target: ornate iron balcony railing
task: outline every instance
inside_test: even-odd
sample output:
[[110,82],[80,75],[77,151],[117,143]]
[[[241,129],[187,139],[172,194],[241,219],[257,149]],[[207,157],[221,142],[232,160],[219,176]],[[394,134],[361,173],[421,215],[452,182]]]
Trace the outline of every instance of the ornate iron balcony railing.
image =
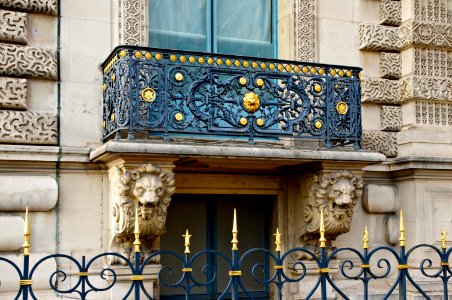
[[361,131],[361,118],[359,68],[281,60],[150,48],[118,46],[103,64],[103,140],[145,138],[154,132],[164,136],[165,141],[169,141],[171,136],[186,135],[222,135],[248,137],[251,144],[254,137],[271,138],[287,137],[302,138],[315,138],[323,141],[326,148],[338,145],[352,144],[359,150]]

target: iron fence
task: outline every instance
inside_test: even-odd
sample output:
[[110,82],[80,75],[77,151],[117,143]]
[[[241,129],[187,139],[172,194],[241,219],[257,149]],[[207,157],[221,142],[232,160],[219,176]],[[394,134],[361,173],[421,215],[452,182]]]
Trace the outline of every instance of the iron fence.
[[152,135],[162,137],[166,141],[170,141],[170,137],[209,136],[247,137],[252,145],[255,137],[268,138],[290,137],[297,138],[313,138],[322,140],[327,148],[338,145],[353,144],[356,150],[360,148],[361,127],[360,68],[271,59],[127,46],[118,46],[103,64],[103,141],[113,138],[123,139],[147,138]]
[[[319,246],[318,252],[302,247],[292,249],[284,253],[281,252],[281,235],[277,229],[275,236],[275,252],[264,249],[250,249],[239,256],[237,223],[234,211],[233,235],[231,255],[207,250],[190,255],[190,235],[188,231],[183,235],[185,242],[184,254],[180,255],[171,251],[158,251],[143,259],[140,249],[139,224],[135,223],[135,240],[133,244],[133,255],[126,257],[118,253],[108,252],[97,255],[87,261],[85,257],[80,260],[66,254],[55,254],[44,257],[31,266],[30,262],[30,232],[27,212],[25,222],[25,235],[23,262],[22,268],[10,260],[0,256],[0,261],[10,266],[20,276],[18,292],[14,299],[37,299],[33,287],[33,279],[36,275],[36,269],[46,261],[56,259],[68,259],[77,271],[76,279],[67,290],[59,287],[58,283],[67,279],[69,275],[61,270],[54,271],[49,278],[49,288],[60,295],[69,295],[87,300],[92,293],[108,292],[117,282],[117,275],[114,267],[107,265],[98,273],[90,273],[90,268],[98,261],[108,257],[115,257],[122,261],[129,271],[130,286],[123,295],[117,296],[113,299],[154,299],[146,287],[145,268],[158,256],[171,256],[178,261],[181,274],[171,284],[168,280],[175,270],[163,265],[157,276],[160,285],[180,290],[183,299],[194,299],[193,288],[210,286],[217,276],[215,266],[206,263],[201,269],[204,278],[199,278],[194,275],[194,269],[198,259],[209,252],[226,263],[229,278],[224,289],[217,295],[217,299],[262,299],[249,289],[242,277],[246,271],[244,267],[247,260],[256,252],[263,253],[270,263],[254,262],[248,272],[252,279],[263,286],[270,287],[269,292],[264,297],[272,299],[284,299],[287,292],[284,287],[289,284],[303,282],[309,275],[308,261],[314,264],[317,273],[314,277],[314,283],[312,287],[307,288],[304,298],[308,299],[313,298],[329,299],[328,288],[344,299],[352,299],[333,280],[330,267],[338,254],[346,253],[347,257],[356,257],[344,259],[337,270],[346,280],[360,281],[361,297],[366,300],[372,295],[369,291],[370,282],[383,279],[392,280],[385,292],[380,295],[383,300],[395,296],[401,299],[406,299],[408,294],[407,289],[409,283],[413,288],[414,294],[429,299],[433,298],[448,299],[448,283],[452,273],[449,264],[452,248],[446,249],[446,233],[443,228],[441,235],[441,247],[421,243],[407,250],[405,244],[405,231],[401,214],[399,248],[383,246],[369,250],[369,238],[367,227],[364,232],[362,251],[347,247],[327,251],[327,242],[324,235],[323,214],[321,214]],[[429,295],[414,278],[413,271],[427,279],[437,279],[440,283],[441,289],[440,294]],[[430,250],[435,258],[423,258],[417,266],[408,263],[414,252],[419,249]],[[89,278],[99,277],[104,280],[108,280],[108,285],[98,288]],[[0,270],[4,274],[10,270],[2,266]],[[296,259],[301,253],[304,259]],[[370,262],[377,256],[376,262]]]

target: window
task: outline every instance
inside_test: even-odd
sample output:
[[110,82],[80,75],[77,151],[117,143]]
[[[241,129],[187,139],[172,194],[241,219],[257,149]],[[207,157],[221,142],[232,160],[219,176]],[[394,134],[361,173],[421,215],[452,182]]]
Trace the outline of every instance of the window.
[[277,45],[276,14],[277,0],[242,0],[238,1],[224,0],[149,0],[149,42],[151,47],[198,51],[272,58],[276,57]]

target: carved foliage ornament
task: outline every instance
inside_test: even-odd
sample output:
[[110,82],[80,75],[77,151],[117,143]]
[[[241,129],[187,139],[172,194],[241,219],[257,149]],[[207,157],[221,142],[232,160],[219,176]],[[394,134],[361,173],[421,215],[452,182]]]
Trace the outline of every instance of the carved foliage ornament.
[[352,219],[353,210],[358,201],[362,198],[363,188],[363,182],[361,178],[352,174],[351,172],[345,170],[341,170],[330,175],[326,175],[322,177],[314,176],[314,182],[310,187],[308,202],[304,210],[304,219],[306,226],[302,234],[301,239],[307,242],[318,239],[320,223],[320,211],[322,210],[324,214],[325,230],[325,235],[328,240],[334,240],[336,237],[349,231]]
[[123,168],[117,168],[120,175],[116,185],[116,189],[113,196],[113,227],[112,229],[114,236],[113,246],[124,255],[131,253],[132,244],[134,240],[134,236],[135,208],[138,208],[138,215],[141,232],[140,235],[140,240],[142,244],[142,252],[149,253],[158,250],[157,238],[165,233],[165,226],[167,211],[171,198],[175,191],[175,182],[172,173],[163,171],[160,167],[150,164],[144,164],[129,172]]

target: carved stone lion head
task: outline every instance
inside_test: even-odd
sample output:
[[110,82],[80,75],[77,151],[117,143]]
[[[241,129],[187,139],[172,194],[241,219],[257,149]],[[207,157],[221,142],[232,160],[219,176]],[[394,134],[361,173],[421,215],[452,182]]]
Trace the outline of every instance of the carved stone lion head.
[[304,213],[304,219],[307,224],[306,229],[302,237],[305,241],[318,236],[320,221],[320,211],[323,210],[325,227],[325,234],[329,240],[334,240],[337,236],[349,232],[354,208],[357,202],[362,198],[363,188],[363,183],[362,179],[345,170],[340,170],[333,174],[324,176],[321,178],[315,176],[314,183],[311,187],[309,195],[308,203],[305,208]]

